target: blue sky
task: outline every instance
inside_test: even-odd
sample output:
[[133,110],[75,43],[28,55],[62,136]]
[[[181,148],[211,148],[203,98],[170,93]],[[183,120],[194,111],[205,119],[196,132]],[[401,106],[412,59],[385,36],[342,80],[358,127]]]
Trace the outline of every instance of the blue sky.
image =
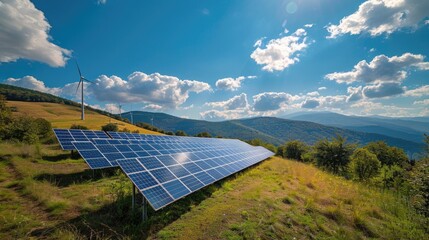
[[77,59],[84,76],[95,83],[86,86],[85,103],[117,114],[118,103],[126,110],[160,111],[187,118],[218,120],[257,116],[280,116],[299,111],[332,111],[352,115],[429,116],[429,45],[429,2],[417,0],[379,0],[357,1],[348,0],[264,1],[257,0],[235,1],[231,0],[201,1],[68,1],[22,1],[1,0],[0,5],[0,82],[31,88],[78,101],[76,89],[79,78],[73,59]]

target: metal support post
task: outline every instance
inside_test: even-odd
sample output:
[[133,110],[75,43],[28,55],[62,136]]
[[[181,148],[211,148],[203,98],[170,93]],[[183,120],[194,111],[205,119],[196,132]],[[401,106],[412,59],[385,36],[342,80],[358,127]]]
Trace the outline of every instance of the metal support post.
[[135,191],[136,193],[135,189],[135,185],[133,183],[132,192],[132,209],[134,212],[135,208]]
[[142,198],[142,218],[143,222],[147,221],[148,217],[147,210],[148,206],[146,198],[143,195]]

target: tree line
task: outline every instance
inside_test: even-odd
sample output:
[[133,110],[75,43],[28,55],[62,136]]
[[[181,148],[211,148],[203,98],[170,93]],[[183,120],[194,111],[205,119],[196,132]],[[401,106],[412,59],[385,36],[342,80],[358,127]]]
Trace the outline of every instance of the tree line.
[[429,135],[425,135],[425,148],[423,153],[418,160],[409,160],[403,149],[391,146],[382,141],[371,142],[364,146],[360,147],[356,144],[347,143],[346,139],[340,136],[330,140],[326,139],[319,140],[316,144],[310,146],[299,140],[289,141],[277,148],[276,155],[281,157],[295,160],[314,165],[324,170],[351,180],[362,182],[369,185],[378,187],[384,190],[391,190],[406,197],[415,208],[424,215],[429,216]]

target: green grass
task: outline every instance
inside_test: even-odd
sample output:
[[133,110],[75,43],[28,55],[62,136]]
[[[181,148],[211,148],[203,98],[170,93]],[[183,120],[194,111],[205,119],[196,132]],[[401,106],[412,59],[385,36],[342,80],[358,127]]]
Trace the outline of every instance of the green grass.
[[41,145],[41,156],[37,156],[34,146],[2,143],[0,147],[0,239],[29,238],[68,239],[104,238],[123,239],[279,239],[363,239],[370,238],[393,239],[427,239],[429,235],[425,232],[423,218],[415,213],[398,197],[388,192],[383,193],[323,172],[314,167],[293,161],[274,158],[203,189],[156,212],[149,208],[149,221],[142,223],[140,219],[140,210],[131,211],[131,182],[117,170],[90,171],[83,159],[74,159],[66,152],[59,150],[57,145]]
[[80,108],[73,106],[55,103],[37,102],[9,101],[7,101],[7,107],[14,107],[18,110],[13,114],[20,115],[26,115],[38,118],[43,118],[51,122],[53,127],[58,128],[70,128],[74,124],[84,125],[90,129],[97,130],[101,130],[101,126],[105,125],[109,123],[117,123],[120,130],[126,128],[131,131],[137,130],[141,133],[148,134],[160,134],[160,133],[144,129],[125,122],[119,121],[90,110],[85,111],[85,121],[80,120]]

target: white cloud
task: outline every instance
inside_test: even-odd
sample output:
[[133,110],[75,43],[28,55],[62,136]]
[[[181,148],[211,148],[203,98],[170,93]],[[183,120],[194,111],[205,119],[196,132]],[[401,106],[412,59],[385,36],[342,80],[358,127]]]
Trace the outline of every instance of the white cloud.
[[309,45],[306,37],[307,33],[303,28],[297,30],[290,35],[277,39],[272,39],[266,44],[265,48],[260,48],[262,47],[261,43],[255,44],[257,47],[253,52],[250,57],[255,60],[256,64],[264,65],[262,69],[270,72],[277,71],[281,71],[285,69],[299,61],[300,53],[304,51]]
[[22,58],[42,62],[48,64],[53,67],[57,67],[64,66],[72,51],[60,47],[49,41],[53,39],[48,34],[51,27],[45,18],[44,13],[35,8],[34,4],[27,0],[14,1],[10,0],[4,0],[0,2],[0,62],[12,62]]
[[315,25],[313,24],[305,24],[304,27],[309,28],[311,28]]
[[308,96],[315,97],[320,95],[318,91],[312,91],[314,92],[309,92],[305,94]]
[[328,88],[324,87],[320,87],[319,86],[318,91],[326,90]]
[[253,47],[260,47],[261,46],[263,41],[266,37],[263,37],[259,39],[254,43]]
[[367,83],[380,82],[378,81],[401,82],[407,77],[407,70],[413,69],[422,70],[429,70],[429,62],[424,62],[424,56],[419,54],[406,53],[401,56],[388,57],[384,55],[378,55],[368,64],[364,59],[355,65],[352,71],[346,72],[336,72],[328,74],[324,77],[327,79],[336,81],[338,83],[345,83],[349,84],[358,81]]
[[314,99],[307,99],[301,104],[301,108],[305,108],[310,109],[317,108],[320,104],[318,100]]
[[285,107],[286,104],[294,98],[293,96],[287,93],[281,92],[264,92],[253,96],[253,110],[258,112],[265,111],[273,111],[278,110]]
[[163,109],[163,107],[159,105],[155,104],[149,104],[144,107],[143,108],[143,109],[148,110],[158,111]]
[[232,119],[236,119],[253,116],[255,114],[250,111],[246,109],[241,109],[239,110],[225,110],[221,111],[217,110],[211,110],[205,111],[200,113],[201,118],[205,120],[212,121],[220,121]]
[[326,28],[330,34],[327,38],[335,38],[341,35],[346,34],[356,35],[363,33],[368,33],[372,36],[377,36],[383,34],[390,34],[404,28],[417,28],[419,23],[429,16],[429,1],[425,0],[367,0],[359,6],[358,10],[352,14],[343,18],[338,25],[330,25]]
[[346,102],[353,102],[361,100],[363,97],[362,90],[362,86],[358,86],[360,87],[349,87],[347,88],[347,92],[349,95],[346,100]]
[[368,51],[371,52],[375,52],[377,50],[374,48],[372,48]]
[[429,25],[429,20],[425,20],[424,24],[427,25]]
[[429,106],[429,99],[423,99],[425,100],[416,101],[415,100],[413,104],[416,105],[424,105]]
[[104,110],[112,114],[119,114],[119,106],[116,104],[105,104]]
[[209,102],[204,105],[206,105],[215,108],[221,108],[227,110],[245,109],[249,108],[248,99],[247,101],[247,96],[245,93],[241,93],[240,95],[235,96],[230,99],[225,101],[215,102]]
[[191,92],[199,93],[205,91],[211,91],[210,85],[206,83],[193,80],[180,80],[178,77],[163,75],[156,73],[148,75],[142,72],[135,72],[128,76],[127,80],[124,80],[119,77],[102,75],[95,80],[94,83],[89,86],[96,98],[101,101],[132,102],[144,102],[150,104],[155,104],[167,108],[176,108],[182,104],[188,99]]
[[21,78],[9,78],[3,83],[16,86],[30,89],[55,95],[59,96],[63,89],[59,88],[50,88],[45,86],[44,82],[39,80],[32,76],[25,76]]
[[246,79],[251,79],[256,78],[256,76],[252,76],[244,77],[246,76],[241,76],[237,78],[225,78],[217,80],[215,84],[218,89],[225,90],[234,91],[238,90],[241,86],[241,83]]
[[97,0],[97,4],[99,5],[103,5],[107,3],[107,0]]
[[429,96],[429,85],[426,85],[419,87],[415,89],[407,90],[404,94],[404,96],[418,97],[425,96]]
[[362,90],[363,95],[368,98],[379,98],[402,94],[405,92],[405,88],[400,85],[402,84],[395,82],[380,82],[377,84],[373,85],[365,86]]

